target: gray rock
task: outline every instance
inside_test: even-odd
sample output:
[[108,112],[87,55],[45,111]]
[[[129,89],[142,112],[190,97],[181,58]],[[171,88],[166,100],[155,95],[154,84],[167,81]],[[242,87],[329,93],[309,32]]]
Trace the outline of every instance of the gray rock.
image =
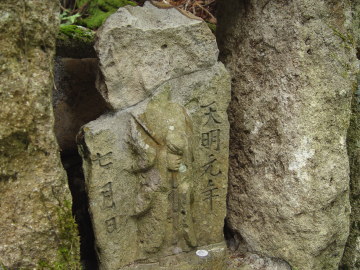
[[[222,64],[216,61],[217,49],[211,47],[215,45],[215,37],[207,30],[204,22],[189,19],[174,9],[158,9],[148,5],[143,8],[123,8],[109,18],[99,35],[98,51],[103,75],[109,88],[109,102],[119,109],[85,125],[78,137],[80,151],[83,157],[87,191],[101,269],[119,269],[129,264],[140,270],[146,264],[152,267],[168,256],[180,257],[191,261],[192,256],[187,256],[186,252],[194,252],[197,247],[204,247],[223,242],[223,225],[226,209],[228,158],[228,132],[229,128],[226,111],[230,97],[230,83],[228,73]],[[147,39],[136,40],[137,49],[125,47],[115,51],[119,55],[123,55],[125,59],[113,61],[114,66],[107,66],[104,55],[125,40],[131,40],[140,30],[134,26],[149,28],[145,32]],[[169,50],[166,57],[183,59],[163,65],[163,57],[155,57],[149,62],[144,60],[152,57],[146,47],[154,48],[155,44],[159,45],[158,50]],[[116,35],[102,43],[108,35],[106,28],[111,25],[124,25],[121,35]],[[127,72],[121,73],[125,65],[129,71],[138,69],[145,80],[140,80]],[[205,48],[198,56],[204,60],[190,61],[195,50],[200,49],[199,44],[206,44]],[[145,83],[152,90],[144,96],[138,94],[137,86]],[[174,40],[186,40],[186,50],[174,51],[183,43],[173,44]],[[177,26],[175,31],[169,20],[170,16]],[[162,41],[166,42],[168,48],[161,49]],[[172,261],[168,269],[175,269]],[[146,71],[152,69],[151,77]],[[164,80],[165,69],[169,71]],[[115,96],[122,98],[114,102]],[[119,77],[122,81],[118,84]]]
[[34,1],[17,1],[5,0],[0,2],[0,44],[1,48],[0,63],[0,101],[0,218],[0,265],[7,269],[37,269],[60,264],[65,269],[79,269],[79,241],[71,210],[71,197],[65,173],[61,165],[53,127],[54,122],[51,101],[53,59],[55,48],[55,38],[58,28],[58,0]]
[[165,11],[157,8],[147,2],[144,7],[136,7],[128,6],[120,9],[108,19],[98,31],[98,39],[95,45],[99,60],[101,73],[98,88],[111,107],[115,109],[120,109],[134,105],[148,97],[162,84],[170,79],[188,74],[211,67],[217,62],[218,52],[216,42],[206,24],[200,20],[191,19],[183,15],[177,9],[169,9]]
[[233,79],[233,93],[229,117],[232,127],[230,135],[230,160],[228,216],[232,229],[241,235],[249,248],[264,255],[281,258],[289,263],[295,269],[309,270],[326,269],[337,269],[341,258],[349,231],[349,165],[346,147],[346,132],[349,125],[351,92],[354,82],[355,52],[350,30],[351,16],[349,2],[340,3],[304,0],[294,2],[272,1],[234,1],[220,3],[218,38],[221,56],[231,71]]

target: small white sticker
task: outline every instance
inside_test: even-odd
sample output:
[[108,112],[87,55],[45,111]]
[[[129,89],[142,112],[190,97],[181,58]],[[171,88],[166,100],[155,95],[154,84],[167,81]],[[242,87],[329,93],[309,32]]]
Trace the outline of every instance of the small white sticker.
[[173,130],[172,131],[174,130],[174,126],[169,126],[169,130]]
[[206,250],[197,250],[196,253],[196,255],[200,257],[204,257],[208,256],[209,252]]
[[186,171],[187,169],[186,165],[182,164],[180,164],[179,171],[181,173]]

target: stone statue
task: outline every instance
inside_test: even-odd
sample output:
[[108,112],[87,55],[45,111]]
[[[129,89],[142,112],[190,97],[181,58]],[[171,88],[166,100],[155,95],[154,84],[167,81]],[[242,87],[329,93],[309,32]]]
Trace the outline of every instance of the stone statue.
[[174,9],[160,9],[146,3],[143,7],[125,7],[109,17],[98,33],[98,39],[95,46],[99,61],[99,73],[97,87],[111,111],[83,126],[78,138],[79,149],[82,156],[86,190],[89,198],[89,210],[94,231],[96,249],[100,270],[125,269],[179,269],[180,265],[207,262],[194,260],[196,248],[206,249],[211,253],[216,248],[223,250],[224,246],[223,228],[226,211],[227,178],[228,170],[229,125],[226,111],[230,100],[230,77],[224,66],[217,61],[218,55],[215,39],[205,22],[190,19]]
[[137,174],[139,179],[137,196],[134,207],[134,215],[138,220],[138,234],[141,250],[145,258],[159,252],[164,255],[168,255],[188,250],[197,244],[194,231],[191,211],[193,199],[192,188],[193,184],[189,175],[193,174],[192,167],[193,158],[192,147],[193,134],[191,121],[184,107],[168,101],[167,93],[151,101],[148,105],[144,113],[137,117],[132,116],[129,143],[133,149],[134,161],[132,171]]

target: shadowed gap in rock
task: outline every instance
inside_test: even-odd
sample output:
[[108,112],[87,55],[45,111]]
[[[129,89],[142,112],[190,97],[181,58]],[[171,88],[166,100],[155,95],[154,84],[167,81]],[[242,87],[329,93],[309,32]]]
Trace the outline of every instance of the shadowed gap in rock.
[[88,209],[88,198],[85,188],[84,177],[82,167],[82,160],[78,152],[76,142],[76,136],[82,126],[87,123],[94,120],[107,111],[106,105],[102,97],[95,88],[95,82],[98,70],[98,64],[96,59],[90,58],[78,59],[57,57],[55,64],[55,69],[54,73],[55,81],[55,88],[53,94],[53,101],[55,120],[55,132],[61,152],[61,157],[62,163],[67,173],[69,185],[73,200],[73,214],[78,225],[80,240],[81,261],[85,270],[97,270],[98,266],[97,255],[95,250],[94,233]]
[[88,210],[88,198],[85,190],[84,179],[82,168],[82,160],[80,156],[77,152],[61,155],[62,163],[67,173],[69,186],[71,191],[73,203],[73,214],[78,225],[80,237],[80,244],[81,260],[84,270],[98,270],[98,265],[97,256],[94,248],[95,246],[93,229]]

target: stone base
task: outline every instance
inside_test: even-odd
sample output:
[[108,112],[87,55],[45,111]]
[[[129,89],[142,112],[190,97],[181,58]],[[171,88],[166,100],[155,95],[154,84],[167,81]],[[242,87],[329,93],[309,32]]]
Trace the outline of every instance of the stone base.
[[234,252],[227,249],[226,244],[224,242],[200,247],[197,250],[205,250],[209,252],[209,256],[202,258],[196,255],[196,249],[190,252],[185,252],[175,255],[162,258],[156,263],[137,263],[121,268],[121,270],[131,270],[135,269],[140,270],[160,270],[158,269],[167,270],[292,270],[288,263],[279,259],[273,258],[263,257],[257,254],[244,251],[245,252]]
[[190,252],[185,252],[175,255],[162,258],[156,263],[142,264],[138,263],[130,265],[126,267],[120,268],[123,270],[137,269],[140,270],[159,270],[157,269],[172,270],[176,269],[179,270],[190,270],[194,269],[199,270],[215,270],[228,269],[226,261],[227,255],[227,251],[226,244],[224,242],[200,247],[197,250],[205,250],[209,252],[208,256],[203,258],[196,255],[196,249]]

